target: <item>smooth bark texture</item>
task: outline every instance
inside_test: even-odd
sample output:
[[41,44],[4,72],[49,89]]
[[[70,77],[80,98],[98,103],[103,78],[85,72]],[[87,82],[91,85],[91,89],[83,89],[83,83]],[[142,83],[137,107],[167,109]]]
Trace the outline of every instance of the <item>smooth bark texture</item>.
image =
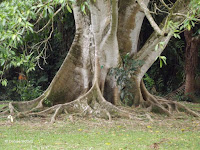
[[[3,108],[2,114],[10,113],[12,114],[16,114],[20,117],[26,115],[45,115],[53,112],[52,121],[53,123],[58,115],[63,112],[68,113],[78,113],[82,115],[88,115],[105,118],[110,120],[113,116],[120,117],[136,118],[131,113],[115,106],[121,104],[119,97],[120,92],[116,83],[114,75],[108,75],[109,70],[120,65],[122,56],[128,52],[133,55],[133,60],[142,61],[142,65],[137,70],[133,78],[134,84],[134,88],[129,90],[134,93],[134,98],[132,99],[134,106],[138,106],[146,108],[150,111],[158,111],[168,115],[172,115],[173,110],[177,111],[179,107],[196,116],[200,116],[198,114],[185,108],[176,102],[170,101],[156,97],[150,94],[145,87],[142,81],[143,76],[160,55],[172,36],[171,31],[166,35],[158,35],[156,31],[152,34],[141,50],[138,52],[138,39],[145,13],[141,12],[138,3],[134,0],[121,1],[115,0],[98,0],[95,2],[90,2],[90,10],[87,11],[87,15],[81,12],[80,6],[82,2],[75,2],[73,6],[73,10],[76,26],[76,32],[74,40],[70,50],[62,65],[52,82],[48,88],[41,97],[32,101],[20,103],[14,102],[10,103],[8,108]],[[174,9],[182,13],[187,13],[187,12],[184,6],[188,4],[188,1],[183,0],[178,3]],[[155,52],[155,46],[161,42],[165,43],[160,47]],[[174,21],[180,21],[184,18],[176,17],[175,16]],[[149,0],[144,0],[142,4],[147,6]],[[47,108],[45,107],[50,103],[52,107]],[[163,26],[159,26],[161,30],[164,30]]]
[[[119,16],[118,23],[119,21],[118,31],[118,35],[119,49],[122,55],[126,55],[124,54],[129,53],[131,54],[136,53],[138,50],[138,42],[141,29],[142,25],[145,15],[141,10],[139,5],[137,4],[135,0],[125,0],[127,1],[120,0],[119,3]],[[149,2],[149,0],[144,0],[144,2],[147,6]]]

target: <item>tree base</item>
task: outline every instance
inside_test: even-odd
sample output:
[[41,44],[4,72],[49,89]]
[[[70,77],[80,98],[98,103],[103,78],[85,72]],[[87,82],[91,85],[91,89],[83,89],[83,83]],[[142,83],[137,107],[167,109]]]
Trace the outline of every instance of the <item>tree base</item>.
[[[39,97],[39,98],[32,101],[22,102],[11,102],[10,101],[9,106],[4,107],[0,112],[1,115],[6,115],[10,114],[15,117],[18,118],[30,116],[40,116],[44,117],[48,115],[48,114],[52,114],[51,120],[51,124],[55,122],[57,116],[62,113],[67,113],[65,114],[73,113],[78,114],[82,116],[88,116],[102,118],[109,120],[111,120],[113,116],[114,117],[121,117],[125,118],[138,119],[138,118],[133,116],[133,115],[134,114],[124,110],[117,107],[109,102],[106,101],[102,95],[98,85],[94,84],[93,86],[86,94],[71,102],[66,103],[62,104],[58,104],[51,107],[45,107],[44,103],[45,97],[43,96]],[[29,106],[29,108],[26,107]]]
[[[160,113],[165,114],[169,116],[173,116],[175,112],[176,113],[183,111],[186,113],[196,117],[200,117],[199,114],[186,107],[182,104],[174,101],[170,101],[159,97],[151,96],[151,101],[150,99],[147,101],[149,104],[147,108],[147,103],[140,105],[147,109],[139,109],[143,111],[139,114],[138,108],[133,108],[121,106],[117,107],[104,99],[101,93],[99,88],[97,86],[93,86],[86,94],[71,102],[63,104],[58,104],[51,107],[45,107],[42,102],[45,100],[43,98],[39,100],[37,99],[32,101],[26,102],[10,102],[8,106],[4,107],[0,112],[1,115],[6,116],[10,114],[16,118],[31,117],[29,116],[36,117],[47,117],[48,115],[52,115],[51,119],[51,123],[55,123],[57,116],[63,113],[68,114],[73,114],[78,115],[84,117],[92,117],[103,118],[107,120],[111,121],[113,117],[122,118],[134,119],[139,120],[142,118],[148,119],[149,121],[153,121],[152,117],[148,112]],[[20,110],[19,108],[23,108],[28,105],[28,103],[36,106],[27,111]]]
[[[3,107],[1,111],[0,110],[0,115],[9,115],[9,114],[18,118],[26,117],[31,116],[40,116],[45,117],[50,114],[52,114],[51,123],[55,123],[56,117],[62,113],[71,114],[71,113],[78,114],[82,116],[88,116],[107,119],[111,121],[112,117],[118,117],[141,120],[136,116],[139,116],[134,108],[129,108],[121,106],[118,107],[111,103],[105,100],[97,82],[95,82],[91,89],[87,93],[73,101],[62,104],[58,104],[50,107],[46,107],[44,103],[47,97],[45,93],[37,99],[31,101],[23,102],[10,102],[8,106]],[[151,95],[147,90],[142,81],[141,84],[141,93],[142,99],[141,103],[139,107],[145,108],[145,116],[148,120],[153,121],[151,117],[147,112],[152,112],[165,114],[169,116],[173,116],[173,112],[178,113],[182,111],[195,117],[200,117],[200,115],[192,110],[177,102],[169,100],[163,99],[163,98]],[[143,116],[144,119],[144,113]]]

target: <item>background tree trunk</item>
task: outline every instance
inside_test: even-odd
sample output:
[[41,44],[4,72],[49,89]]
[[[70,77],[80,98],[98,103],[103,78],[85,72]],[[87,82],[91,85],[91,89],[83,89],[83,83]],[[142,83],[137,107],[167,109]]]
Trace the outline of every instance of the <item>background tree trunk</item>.
[[186,45],[185,62],[185,74],[186,78],[185,85],[185,93],[184,93],[186,97],[189,97],[192,102],[195,102],[195,84],[196,70],[198,62],[198,49],[199,39],[194,38],[193,36],[193,32],[192,30],[188,31],[188,30],[184,32],[185,40],[186,38]]

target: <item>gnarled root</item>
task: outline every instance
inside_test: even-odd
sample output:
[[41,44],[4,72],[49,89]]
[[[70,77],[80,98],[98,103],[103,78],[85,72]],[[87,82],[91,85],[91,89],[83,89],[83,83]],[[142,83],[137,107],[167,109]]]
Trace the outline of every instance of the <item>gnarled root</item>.
[[[67,113],[77,113],[83,116],[90,116],[107,119],[111,121],[112,117],[119,117],[137,119],[133,114],[119,108],[115,106],[109,102],[105,100],[99,88],[98,84],[94,84],[93,86],[87,93],[75,100],[67,103],[62,104],[58,104],[48,108],[43,107],[42,103],[43,101],[46,97],[40,97],[37,99],[32,101],[26,102],[11,102],[8,107],[4,107],[4,108],[1,113],[1,114],[5,115],[9,113],[14,116],[21,118],[21,117],[32,116],[40,116],[44,117],[50,114],[52,114],[51,121],[51,123],[54,123],[58,115],[64,112]],[[28,106],[28,108],[24,107]]]
[[195,117],[200,117],[200,114],[197,113],[188,108],[181,104],[175,101],[169,100],[167,100],[163,98],[156,96],[153,95],[149,93],[145,86],[143,82],[141,84],[141,89],[142,95],[145,101],[144,102],[144,107],[148,107],[148,111],[163,113],[169,116],[172,116],[173,114],[173,112],[178,112],[183,111],[188,114],[189,114]]
[[[52,115],[51,119],[51,123],[54,123],[57,117],[62,113],[71,113],[78,114],[82,116],[90,116],[94,117],[103,118],[111,121],[112,117],[121,117],[125,118],[141,120],[134,114],[138,114],[135,110],[120,106],[121,107],[117,107],[104,99],[104,98],[97,83],[95,83],[92,87],[87,93],[73,101],[62,104],[58,104],[48,108],[44,107],[43,102],[46,98],[45,94],[34,100],[26,102],[10,102],[8,106],[1,108],[0,115],[6,115],[10,114],[19,118],[29,116],[38,116],[45,117],[49,115]],[[183,105],[177,102],[168,100],[158,97],[154,96],[150,94],[142,83],[141,86],[141,92],[144,100],[141,106],[145,107],[149,111],[163,113],[169,116],[173,116],[173,112],[185,111],[187,113],[196,117],[200,117],[199,114],[189,109]],[[146,118],[151,121],[153,121],[150,115],[146,113]],[[139,116],[141,115],[136,115]]]

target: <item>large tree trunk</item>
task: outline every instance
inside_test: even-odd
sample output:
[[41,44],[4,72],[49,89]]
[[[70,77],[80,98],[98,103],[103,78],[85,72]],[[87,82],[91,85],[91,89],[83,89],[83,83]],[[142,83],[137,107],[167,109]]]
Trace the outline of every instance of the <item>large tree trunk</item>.
[[[47,90],[38,98],[32,101],[19,103],[13,102],[9,104],[9,109],[4,108],[3,114],[10,113],[15,115],[16,111],[19,116],[26,115],[44,115],[48,113],[54,113],[51,121],[54,122],[57,115],[62,112],[71,113],[75,112],[84,115],[89,115],[111,119],[112,116],[129,117],[129,119],[133,115],[115,106],[121,104],[119,97],[120,92],[116,83],[114,75],[112,76],[108,75],[109,69],[119,66],[121,62],[121,56],[128,52],[132,54],[134,60],[143,61],[143,64],[138,68],[134,77],[134,89],[131,89],[135,96],[133,100],[132,99],[134,106],[139,106],[147,108],[152,111],[156,109],[169,115],[178,108],[185,108],[185,107],[175,102],[159,99],[149,93],[146,89],[142,81],[144,75],[164,49],[173,34],[169,33],[165,35],[159,35],[155,31],[151,36],[141,50],[137,53],[139,34],[145,14],[141,12],[140,7],[135,0],[120,1],[116,0],[97,0],[99,1],[89,3],[91,9],[87,11],[87,15],[81,12],[80,6],[81,2],[75,2],[73,6],[73,10],[76,26],[76,32],[74,40],[70,50],[62,65]],[[155,46],[161,42],[165,44],[156,51],[155,50]],[[176,5],[180,7],[175,8],[175,10],[185,13],[185,9],[181,9],[180,5]],[[190,113],[196,116],[200,116],[192,111],[185,109]],[[177,17],[173,20],[176,21],[181,20],[181,17]],[[150,0],[144,0],[146,6]],[[52,107],[46,108],[47,104],[51,104]],[[185,0],[182,0],[184,5]]]

